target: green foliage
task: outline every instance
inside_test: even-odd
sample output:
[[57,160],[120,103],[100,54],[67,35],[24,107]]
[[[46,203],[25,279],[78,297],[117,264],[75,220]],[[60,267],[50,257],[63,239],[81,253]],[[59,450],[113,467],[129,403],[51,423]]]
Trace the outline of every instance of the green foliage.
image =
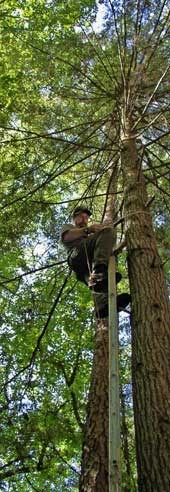
[[[1,27],[1,64],[0,87],[1,111],[0,117],[1,151],[0,177],[1,229],[0,273],[1,295],[0,335],[1,341],[1,442],[0,485],[2,490],[22,492],[41,491],[77,491],[80,467],[83,422],[85,418],[93,350],[94,317],[92,300],[85,286],[77,284],[73,274],[69,279],[51,316],[51,312],[68,272],[65,253],[59,241],[61,225],[67,221],[74,207],[82,198],[93,210],[93,221],[100,221],[107,202],[108,173],[120,160],[122,119],[130,112],[136,134],[139,157],[148,185],[149,196],[156,195],[152,206],[154,223],[162,257],[168,274],[167,252],[168,244],[167,214],[168,208],[168,149],[167,144],[169,115],[167,110],[168,78],[166,67],[168,58],[167,35],[167,1],[162,11],[157,1],[153,13],[152,2],[111,2],[99,2],[106,7],[102,28],[96,34],[93,23],[98,9],[96,2],[91,0],[76,1],[30,0],[6,0],[1,3],[0,23]],[[124,392],[132,473],[130,478],[131,490],[136,478],[132,403],[128,393],[130,382],[130,355],[126,329],[121,348],[121,379]],[[116,201],[117,212],[121,215],[123,209],[121,168],[119,168]],[[124,255],[120,255],[119,266],[124,278],[120,291],[128,287],[126,263]],[[123,488],[127,480],[126,462],[123,457]],[[118,229],[118,239],[121,239],[121,225]]]

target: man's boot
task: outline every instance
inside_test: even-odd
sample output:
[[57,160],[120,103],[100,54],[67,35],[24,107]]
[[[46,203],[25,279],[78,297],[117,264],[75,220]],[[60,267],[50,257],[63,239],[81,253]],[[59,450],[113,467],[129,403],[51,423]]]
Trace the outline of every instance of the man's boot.
[[[117,311],[119,312],[125,309],[129,304],[131,302],[131,298],[130,294],[126,293],[122,293],[122,294],[117,295]],[[95,310],[96,318],[99,319],[107,318],[108,316],[108,304],[106,304],[103,307]]]

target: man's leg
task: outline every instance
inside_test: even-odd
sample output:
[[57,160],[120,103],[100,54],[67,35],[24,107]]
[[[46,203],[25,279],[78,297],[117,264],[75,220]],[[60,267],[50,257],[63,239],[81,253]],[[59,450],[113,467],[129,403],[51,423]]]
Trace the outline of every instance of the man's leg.
[[[94,271],[99,272],[103,272],[105,275],[104,279],[100,282],[96,283],[96,285],[92,286],[94,298],[96,315],[97,318],[106,318],[108,315],[108,282],[107,273],[109,257],[111,256],[112,252],[114,239],[113,234],[113,230],[111,227],[107,227],[95,235],[95,245],[93,245],[93,256],[93,261]],[[122,293],[117,296],[117,310],[120,311],[128,305],[130,301],[130,295],[127,293]],[[116,271],[116,284],[120,281],[122,277],[120,273]],[[86,244],[87,254],[89,252],[90,260],[91,258],[90,253],[92,250],[88,251],[90,247],[91,242],[87,240],[87,246]]]
[[93,262],[94,269],[99,267],[99,266],[103,265],[107,267],[109,259],[111,255],[113,247],[114,242],[113,229],[112,227],[107,227],[93,234],[83,241],[85,247],[91,264]]
[[[91,267],[91,273],[93,264],[93,273],[90,277],[89,287],[93,287],[95,284],[97,279],[98,286],[97,289],[107,291],[108,289],[108,285],[107,274],[109,257],[111,256],[113,247],[113,239],[114,241],[113,232],[113,228],[108,227],[98,232],[93,235],[93,236],[88,238],[84,241],[84,245],[86,249],[86,253]],[[118,272],[116,272],[116,283],[120,282],[122,275]]]
[[[102,281],[100,287],[98,285],[96,286],[92,289],[94,302],[95,306],[95,310],[96,318],[99,319],[107,318],[108,316],[108,289],[107,285],[108,285],[107,279],[106,278],[103,285]],[[82,270],[82,262],[77,262],[74,260],[75,261],[74,265],[70,265],[73,270],[76,274],[78,280],[84,283],[88,286],[88,284],[89,274],[87,270],[83,271]],[[130,301],[130,297],[129,294],[124,293],[126,294],[121,294],[117,296],[117,307],[118,311],[122,310],[123,309],[128,305]],[[79,259],[80,261],[80,257],[79,255]],[[85,266],[86,268],[86,263]]]
[[[97,319],[107,318],[108,316],[108,294],[99,292],[100,293],[94,293],[95,311]],[[131,301],[131,297],[130,294],[126,293],[121,293],[123,294],[118,294],[116,299],[117,301],[117,312],[119,312],[123,310],[129,305]]]
[[81,277],[85,275],[86,279],[92,272],[92,267],[96,265],[105,266],[105,269],[107,269],[108,260],[112,250],[113,242],[113,229],[109,228],[106,228],[91,235],[82,241],[78,248],[74,248],[74,249],[70,256],[69,261],[70,266],[74,270],[77,275]]

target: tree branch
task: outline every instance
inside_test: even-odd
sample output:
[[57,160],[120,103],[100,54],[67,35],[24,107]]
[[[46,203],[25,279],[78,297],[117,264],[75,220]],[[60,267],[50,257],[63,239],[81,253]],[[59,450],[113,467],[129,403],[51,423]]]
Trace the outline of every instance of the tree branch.
[[[39,271],[43,271],[44,270],[52,267],[55,266],[67,263],[67,260],[62,260],[64,261],[55,262],[48,265],[43,266],[38,268],[36,268],[32,270],[30,270],[22,274],[3,281],[4,282],[0,282],[0,286],[2,286],[9,283],[14,282],[21,279],[26,276],[29,275],[33,274]],[[2,277],[1,274],[0,277]]]
[[27,370],[28,369],[32,368],[36,355],[40,347],[41,341],[44,336],[56,307],[61,295],[68,280],[71,274],[71,270],[68,275],[66,277],[55,300],[50,311],[46,322],[37,340],[36,346],[33,352],[30,360],[29,363],[22,368],[13,376],[4,383],[3,388],[9,384],[14,380],[21,374]]

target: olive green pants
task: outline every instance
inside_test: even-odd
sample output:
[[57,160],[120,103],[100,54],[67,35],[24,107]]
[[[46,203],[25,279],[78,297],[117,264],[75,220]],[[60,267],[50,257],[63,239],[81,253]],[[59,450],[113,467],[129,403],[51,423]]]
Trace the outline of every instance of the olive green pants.
[[[112,252],[114,242],[113,229],[112,227],[107,227],[102,230],[90,235],[85,239],[81,242],[78,248],[74,248],[70,254],[69,259],[69,264],[72,269],[76,273],[78,280],[82,281],[88,285],[88,279],[90,274],[95,267],[100,264],[104,265],[108,265],[109,258]],[[107,304],[108,300],[108,295],[107,291],[103,292],[95,292],[95,289],[93,289],[94,300],[96,309],[101,309]]]

